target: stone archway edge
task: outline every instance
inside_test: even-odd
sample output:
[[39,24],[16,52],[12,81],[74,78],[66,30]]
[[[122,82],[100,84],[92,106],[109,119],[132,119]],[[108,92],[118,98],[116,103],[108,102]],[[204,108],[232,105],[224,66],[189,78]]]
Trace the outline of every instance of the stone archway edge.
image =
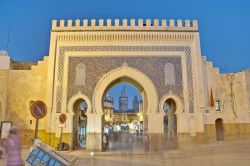
[[93,102],[92,100],[93,106],[93,111],[97,113],[98,114],[103,114],[102,107],[102,100],[104,93],[106,89],[111,83],[117,79],[124,77],[126,77],[132,80],[137,82],[144,90],[146,94],[147,99],[150,100],[148,103],[146,112],[153,112],[157,113],[158,107],[158,95],[155,87],[153,83],[145,74],[140,71],[126,65],[123,65],[123,66],[113,70],[103,76],[98,83],[94,91],[93,96]]
[[86,114],[87,114],[91,113],[92,107],[92,105],[90,99],[80,91],[78,91],[78,93],[70,98],[69,103],[68,101],[67,109],[69,113],[69,114],[73,116],[74,115],[73,106],[75,102],[79,99],[82,99],[86,101],[88,108],[87,106],[87,110]]
[[176,105],[177,109],[176,107],[176,111],[175,115],[176,114],[184,113],[184,109],[182,99],[181,101],[180,97],[175,94],[171,92],[167,94],[162,97],[160,101],[159,108],[160,112],[163,113],[164,113],[163,106],[165,101],[169,99],[173,99],[175,101]]

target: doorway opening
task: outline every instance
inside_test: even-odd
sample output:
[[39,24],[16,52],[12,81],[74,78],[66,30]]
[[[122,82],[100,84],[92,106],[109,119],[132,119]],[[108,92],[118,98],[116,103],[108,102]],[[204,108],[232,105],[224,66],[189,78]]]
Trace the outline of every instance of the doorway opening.
[[74,113],[73,120],[73,149],[82,149],[86,148],[87,130],[87,116],[86,114],[88,106],[85,100],[81,99],[79,99],[74,103],[73,108]]
[[163,106],[164,116],[163,120],[164,128],[164,135],[165,149],[173,149],[177,148],[177,118],[175,112],[176,114],[176,104],[174,100],[172,99],[168,99],[164,102]]
[[216,130],[216,137],[217,141],[224,141],[224,132],[223,123],[223,119],[219,118],[218,119],[217,118],[215,122]]
[[103,144],[103,150],[137,150],[141,148],[142,142],[142,138],[144,131],[145,126],[144,121],[144,117],[145,117],[143,109],[144,108],[143,104],[143,94],[142,87],[135,83],[128,80],[124,78],[115,81],[107,88],[104,94],[103,99],[103,111],[104,115],[103,122],[103,137],[106,137],[106,144]]

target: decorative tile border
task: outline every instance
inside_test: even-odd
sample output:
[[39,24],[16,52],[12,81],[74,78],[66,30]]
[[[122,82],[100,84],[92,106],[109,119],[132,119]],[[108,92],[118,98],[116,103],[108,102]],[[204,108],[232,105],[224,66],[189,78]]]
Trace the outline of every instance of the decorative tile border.
[[[60,112],[60,107],[62,99],[62,94],[63,90],[62,86],[63,84],[65,52],[70,51],[91,51],[89,52],[98,51],[104,51],[108,52],[111,51],[122,52],[120,51],[127,52],[137,51],[140,52],[147,52],[151,51],[156,52],[160,51],[177,52],[185,52],[186,70],[188,90],[189,102],[189,107],[192,108],[191,112],[193,112],[193,101],[194,99],[193,84],[192,65],[191,48],[186,46],[61,46],[59,52],[59,60],[57,73],[57,77],[58,83],[56,93],[56,100],[58,104],[57,111]],[[153,80],[154,84],[161,81],[155,81],[156,78],[150,76],[150,72],[148,72],[137,66],[140,66],[140,62],[144,68],[151,69],[151,67],[149,63],[142,62],[142,60],[136,60],[131,57],[117,57],[119,60],[119,64],[116,59],[117,67],[122,65],[120,63],[126,62],[129,66],[137,68],[149,76],[149,78]],[[152,56],[154,57],[147,56],[147,62],[153,61],[157,62],[157,57],[159,62],[159,57]],[[112,57],[94,57],[95,60],[97,63],[97,59],[108,60],[115,61],[109,58]],[[170,57],[160,57],[166,60],[166,62],[171,62],[171,60],[166,58],[172,58]],[[174,87],[170,87],[173,92],[178,91],[172,89],[176,88],[179,89],[179,85]],[[101,68],[100,65],[96,65],[94,70]],[[153,71],[156,69],[159,73],[161,70],[155,66]],[[86,87],[89,91],[93,88]],[[84,59],[83,56],[81,62],[84,62],[85,57]],[[87,74],[89,69],[87,65]],[[162,72],[164,76],[164,67]],[[144,58],[142,57],[133,57],[136,58]],[[86,83],[88,86],[88,78]],[[89,97],[92,98],[91,93]],[[95,76],[99,78],[101,76]],[[116,58],[115,56],[111,58]],[[158,93],[160,90],[158,88]],[[183,94],[178,94],[181,96]],[[88,65],[88,62],[85,64]],[[168,89],[167,87],[164,88]],[[163,83],[164,85],[164,80]]]

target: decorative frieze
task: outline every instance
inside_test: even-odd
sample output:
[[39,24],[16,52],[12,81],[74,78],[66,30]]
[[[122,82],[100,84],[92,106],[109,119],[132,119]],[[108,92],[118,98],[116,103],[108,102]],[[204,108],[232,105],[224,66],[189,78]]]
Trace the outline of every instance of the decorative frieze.
[[78,34],[73,35],[71,34],[66,34],[58,35],[58,41],[63,42],[113,42],[156,42],[160,43],[168,41],[169,42],[177,42],[175,41],[182,42],[188,42],[193,41],[195,35],[191,34],[179,33],[174,33],[169,34],[167,33],[159,33],[151,34],[153,33],[148,34],[144,33],[113,33],[111,34],[107,33],[103,33],[99,32],[101,33],[90,34],[92,33]]

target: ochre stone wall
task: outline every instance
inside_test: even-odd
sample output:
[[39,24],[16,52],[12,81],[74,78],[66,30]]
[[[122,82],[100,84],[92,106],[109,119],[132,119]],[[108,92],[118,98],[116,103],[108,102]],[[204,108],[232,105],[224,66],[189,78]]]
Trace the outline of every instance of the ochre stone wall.
[[4,120],[5,113],[4,112],[6,108],[6,99],[8,86],[7,81],[8,81],[9,71],[7,70],[0,70],[0,120]]
[[[48,63],[48,57],[45,57],[43,61],[39,61],[37,66],[32,66],[32,70],[9,70],[9,76],[7,84],[8,97],[7,104],[6,119],[15,123],[20,129],[20,133],[22,140],[23,144],[29,144],[29,139],[34,137],[32,130],[34,130],[36,121],[31,115],[29,108],[29,102],[32,100],[41,100],[46,102],[47,83]],[[39,121],[39,130],[45,130],[47,127],[47,116]]]
[[[177,143],[178,148],[181,148],[192,147],[196,145],[207,144],[215,143],[217,142],[216,135],[216,128],[214,124],[208,124],[210,125],[205,125],[205,132],[203,133],[196,133],[196,136],[190,136],[190,134],[183,134],[179,133],[177,137]],[[229,123],[227,124],[223,124],[224,134],[224,141],[235,141],[250,140],[250,124],[246,123],[240,124],[233,123]]]

